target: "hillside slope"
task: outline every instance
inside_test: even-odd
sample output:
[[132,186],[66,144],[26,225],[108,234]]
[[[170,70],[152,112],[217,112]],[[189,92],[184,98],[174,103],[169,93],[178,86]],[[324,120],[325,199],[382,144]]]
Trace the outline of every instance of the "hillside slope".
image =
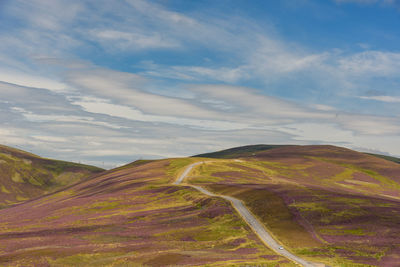
[[[250,145],[231,148],[214,152],[198,154],[191,157],[195,157],[216,158],[225,159],[233,159],[243,157],[253,156],[260,152],[264,152],[267,150],[278,148],[296,146],[292,145],[275,145],[260,144],[256,145]],[[373,156],[397,163],[400,163],[400,158],[385,155],[370,153],[365,153],[365,154]]]
[[217,194],[229,195],[243,200],[253,213],[257,215],[279,240],[297,254],[314,262],[324,262],[331,266],[394,266],[399,262],[400,252],[400,172],[400,165],[384,159],[343,148],[330,146],[288,146],[259,152],[232,160],[210,159],[198,158],[205,162],[195,170],[188,182],[204,187]]
[[0,266],[148,266],[193,265],[224,266],[231,264],[242,266],[246,264],[261,266],[295,266],[286,259],[277,255],[263,245],[236,213],[227,201],[207,197],[192,188],[170,184],[184,167],[193,161],[189,159],[171,159],[147,162],[143,161],[105,172],[95,178],[75,185],[66,190],[12,207],[0,210]]
[[48,159],[42,158],[36,155],[23,151],[5,146],[0,145],[0,208],[25,201],[62,188],[83,180],[93,174],[98,173],[103,171],[103,169],[91,166],[69,162]]
[[399,163],[400,165],[400,158],[384,155],[370,153],[366,153],[368,154],[376,157],[383,158],[383,159],[397,163]]
[[[248,149],[238,157],[222,158],[196,157],[135,162],[103,173],[65,189],[18,205],[0,210],[0,266],[7,266],[133,266],[166,266],[173,265],[242,266],[246,264],[264,266],[295,266],[291,262],[267,248],[243,221],[229,202],[218,197],[209,197],[184,184],[198,185],[216,194],[234,197],[243,201],[248,208],[278,241],[289,251],[310,262],[324,263],[329,266],[396,266],[400,257],[400,168],[397,163],[373,156],[334,146],[283,146],[271,149],[252,151]],[[199,162],[185,177],[182,185],[172,184],[189,165]]]

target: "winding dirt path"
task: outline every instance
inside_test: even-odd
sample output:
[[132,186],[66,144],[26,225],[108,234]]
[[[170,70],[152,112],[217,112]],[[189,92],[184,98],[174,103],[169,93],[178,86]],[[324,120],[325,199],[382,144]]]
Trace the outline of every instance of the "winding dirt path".
[[[217,195],[199,186],[189,184],[185,184],[209,196],[214,197],[220,197],[230,201],[233,206],[244,220],[263,242],[270,248],[277,253],[287,258],[296,263],[305,267],[315,267],[315,265],[293,254],[288,251],[277,241],[271,236],[260,221],[249,211],[241,200],[229,196],[221,195]],[[188,166],[180,176],[176,180],[173,184],[177,185],[181,184],[186,177],[195,166],[208,162],[197,162]]]

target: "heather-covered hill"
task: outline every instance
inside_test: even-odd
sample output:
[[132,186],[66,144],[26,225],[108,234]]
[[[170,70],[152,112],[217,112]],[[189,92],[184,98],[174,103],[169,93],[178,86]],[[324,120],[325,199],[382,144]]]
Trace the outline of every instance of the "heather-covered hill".
[[[235,265],[295,266],[291,262],[268,249],[249,228],[228,201],[217,197],[209,197],[184,184],[186,183],[203,187],[217,194],[232,196],[242,200],[253,214],[263,223],[275,238],[293,253],[311,262],[325,263],[329,266],[396,266],[400,257],[400,165],[382,158],[334,146],[280,146],[266,149],[246,147],[243,154],[238,148],[215,158],[197,157],[148,161],[139,161],[108,171],[59,191],[18,205],[0,210],[0,266],[94,266],[141,266],[196,265],[218,266]],[[173,181],[193,162],[203,162],[194,167],[181,185],[172,185]]]
[[400,168],[399,164],[374,156],[354,151],[344,148],[332,146],[289,146],[258,153],[254,156],[254,160],[258,161],[275,163],[276,166],[270,168],[277,170],[284,168],[288,169],[286,175],[302,184],[334,190],[365,194],[369,196],[386,197],[400,200]]
[[[229,159],[233,159],[242,157],[246,157],[253,156],[261,152],[265,152],[267,150],[286,147],[287,148],[294,147],[292,148],[297,149],[302,146],[288,145],[273,145],[260,144],[256,145],[250,145],[231,148],[214,152],[204,153],[193,156],[194,157],[199,157]],[[397,163],[400,163],[400,158],[385,155],[369,153],[365,153],[365,154],[380,158]],[[308,146],[311,147],[313,146]]]
[[0,208],[25,201],[60,189],[86,179],[91,175],[103,171],[103,169],[91,166],[75,163],[48,159],[42,158],[36,155],[23,151],[5,146],[0,145]]
[[253,213],[260,218],[278,239],[300,256],[315,262],[324,262],[331,266],[395,266],[399,262],[400,250],[400,165],[384,159],[343,148],[331,146],[286,146],[263,151],[259,151],[233,160],[209,159],[198,159],[206,162],[196,168],[189,179],[190,183],[202,186],[218,194],[230,195],[243,200]]
[[0,210],[0,266],[148,266],[193,265],[222,266],[231,265],[295,266],[291,262],[266,248],[257,237],[235,212],[228,201],[218,198],[210,198],[189,187],[172,185],[173,181],[193,159],[170,159],[157,161],[142,161],[105,172],[94,178],[53,194],[12,207]]
[[399,163],[400,165],[400,158],[384,155],[379,154],[367,153],[367,154],[377,157],[383,158],[383,159],[397,163]]
[[214,152],[199,154],[192,157],[220,158],[231,159],[242,157],[249,156],[251,156],[258,152],[281,147],[285,146],[283,145],[267,145],[262,144],[258,145],[251,145],[232,148]]

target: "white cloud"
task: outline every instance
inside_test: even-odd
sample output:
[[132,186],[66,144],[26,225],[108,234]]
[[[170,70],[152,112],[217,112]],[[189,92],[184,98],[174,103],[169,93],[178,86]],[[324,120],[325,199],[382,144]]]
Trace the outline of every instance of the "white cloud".
[[35,122],[59,122],[77,124],[77,123],[97,125],[100,126],[107,127],[115,129],[120,129],[125,127],[123,126],[122,126],[110,123],[99,121],[92,117],[88,117],[68,115],[50,115],[36,114],[30,111],[28,111],[22,108],[17,107],[13,107],[12,110],[16,112],[21,113],[28,121]]
[[[152,32],[156,30],[163,33],[167,33],[170,37],[185,43],[190,43],[194,42],[198,45],[200,44],[204,46],[213,46],[215,50],[224,47],[239,47],[241,42],[231,42],[237,39],[234,34],[233,34],[216,24],[225,22],[221,21],[217,21],[215,18],[207,17],[202,20],[187,16],[181,13],[171,11],[160,5],[148,1],[138,0],[129,0],[127,1],[133,8],[133,9],[141,19],[141,24],[142,28]],[[239,24],[234,26],[239,28]]]
[[183,99],[158,95],[141,90],[145,85],[146,80],[142,77],[137,75],[109,70],[101,69],[87,71],[77,70],[69,73],[67,79],[69,83],[75,87],[92,95],[107,99],[111,99],[116,102],[125,105],[134,107],[147,114],[161,114],[167,116],[173,116],[199,118],[206,119],[208,118],[221,119],[223,118],[217,113],[197,106],[189,103]]
[[200,81],[205,80],[220,81],[228,83],[234,83],[239,81],[250,77],[248,70],[244,66],[235,68],[231,68],[223,67],[219,68],[213,67],[191,66],[158,66],[152,63],[151,69],[143,72],[143,75],[154,77],[161,77],[171,79],[175,79],[193,81]]
[[337,109],[331,106],[320,104],[316,104],[312,106],[314,108],[321,111],[333,111]]
[[350,140],[354,139],[354,135],[352,131],[348,130],[342,130],[336,125],[332,123],[296,123],[292,124],[289,124],[283,127],[279,128],[280,131],[290,134],[294,135],[293,140],[310,141],[315,141],[329,143],[337,143],[344,144],[349,143]]
[[349,114],[340,114],[335,120],[339,123],[345,128],[362,134],[371,135],[400,135],[400,119],[393,117],[372,116]]
[[[252,89],[244,87],[221,85],[200,85],[190,87],[189,89],[198,94],[200,99],[202,97],[214,99],[226,102],[235,107],[239,116],[250,122],[259,122],[261,121],[265,124],[285,123],[285,118],[288,122],[298,118],[311,119],[324,119],[328,118],[329,114],[322,112],[316,112],[316,111],[294,103],[269,96],[263,95]],[[231,113],[235,113],[235,108],[229,112]]]
[[4,5],[7,11],[19,17],[22,17],[34,26],[40,28],[48,30],[59,30],[75,20],[79,14],[84,10],[84,5],[79,2],[74,2],[63,0],[17,0],[11,5]]
[[32,137],[37,140],[43,141],[46,142],[67,142],[68,140],[67,138],[61,137],[52,136],[40,135],[33,135]]
[[108,103],[104,101],[78,101],[73,102],[73,104],[80,105],[85,110],[89,112],[109,115],[112,116],[124,118],[130,120],[148,122],[152,122],[172,124],[192,127],[205,129],[210,130],[231,130],[247,128],[250,127],[244,123],[225,121],[198,119],[189,119],[182,116],[177,117],[156,115],[150,115],[144,114],[140,111],[127,106],[125,106]]
[[32,75],[20,72],[15,71],[11,71],[8,69],[0,68],[0,82],[4,82],[14,84],[20,86],[39,88],[46,89],[52,91],[58,92],[62,92],[67,90],[67,85],[61,82],[44,77],[36,75]]
[[400,103],[400,97],[392,96],[382,95],[379,95],[375,96],[360,96],[361,99],[372,100],[383,102],[390,103]]
[[82,150],[80,153],[85,156],[89,156],[94,155],[101,157],[102,156],[129,156],[135,153],[140,153],[140,151],[136,151],[126,150],[128,151],[121,150],[120,148],[118,149],[100,149],[86,150]]
[[359,53],[355,54],[348,57],[345,57],[339,60],[339,68],[345,72],[356,75],[361,75],[369,77],[372,75],[375,76],[396,76],[400,74],[400,53],[387,52],[375,51],[366,51]]
[[111,46],[112,47],[124,50],[133,50],[161,48],[177,48],[181,45],[175,40],[172,40],[158,33],[147,34],[143,33],[133,32],[125,32],[114,30],[109,30],[94,30],[90,32],[91,36],[92,36],[108,50]]
[[318,54],[303,52],[296,47],[289,47],[284,43],[278,40],[274,40],[266,37],[262,37],[257,40],[258,46],[254,51],[250,53],[249,66],[260,75],[272,76],[276,74],[283,74],[292,72],[308,70],[309,68],[316,69],[329,57],[329,53],[326,52]]

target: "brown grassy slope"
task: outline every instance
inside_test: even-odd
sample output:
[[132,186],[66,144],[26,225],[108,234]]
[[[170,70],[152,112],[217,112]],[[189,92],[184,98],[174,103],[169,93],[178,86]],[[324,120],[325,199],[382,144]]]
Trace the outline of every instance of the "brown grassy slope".
[[235,213],[230,204],[220,198],[209,198],[191,188],[170,185],[178,173],[191,160],[184,159],[156,161],[127,166],[106,172],[93,179],[75,185],[66,190],[12,207],[0,210],[0,266],[138,266],[142,264],[149,266],[190,265],[226,266],[227,264],[242,265],[246,264],[270,266],[294,266],[290,262],[267,249],[257,238]]
[[359,265],[393,266],[400,261],[400,217],[399,188],[400,168],[398,164],[343,148],[328,146],[290,146],[258,152],[253,155],[241,158],[241,161],[213,160],[214,162],[199,166],[193,174],[190,181],[207,187],[213,192],[234,196],[243,200],[250,209],[265,223],[275,236],[296,253],[315,262],[324,262],[332,266],[355,266]]
[[33,154],[5,146],[0,145],[0,208],[8,206],[12,204],[19,203],[60,189],[71,184],[84,180],[92,174],[101,172],[103,169],[91,166],[69,162],[46,159]]

